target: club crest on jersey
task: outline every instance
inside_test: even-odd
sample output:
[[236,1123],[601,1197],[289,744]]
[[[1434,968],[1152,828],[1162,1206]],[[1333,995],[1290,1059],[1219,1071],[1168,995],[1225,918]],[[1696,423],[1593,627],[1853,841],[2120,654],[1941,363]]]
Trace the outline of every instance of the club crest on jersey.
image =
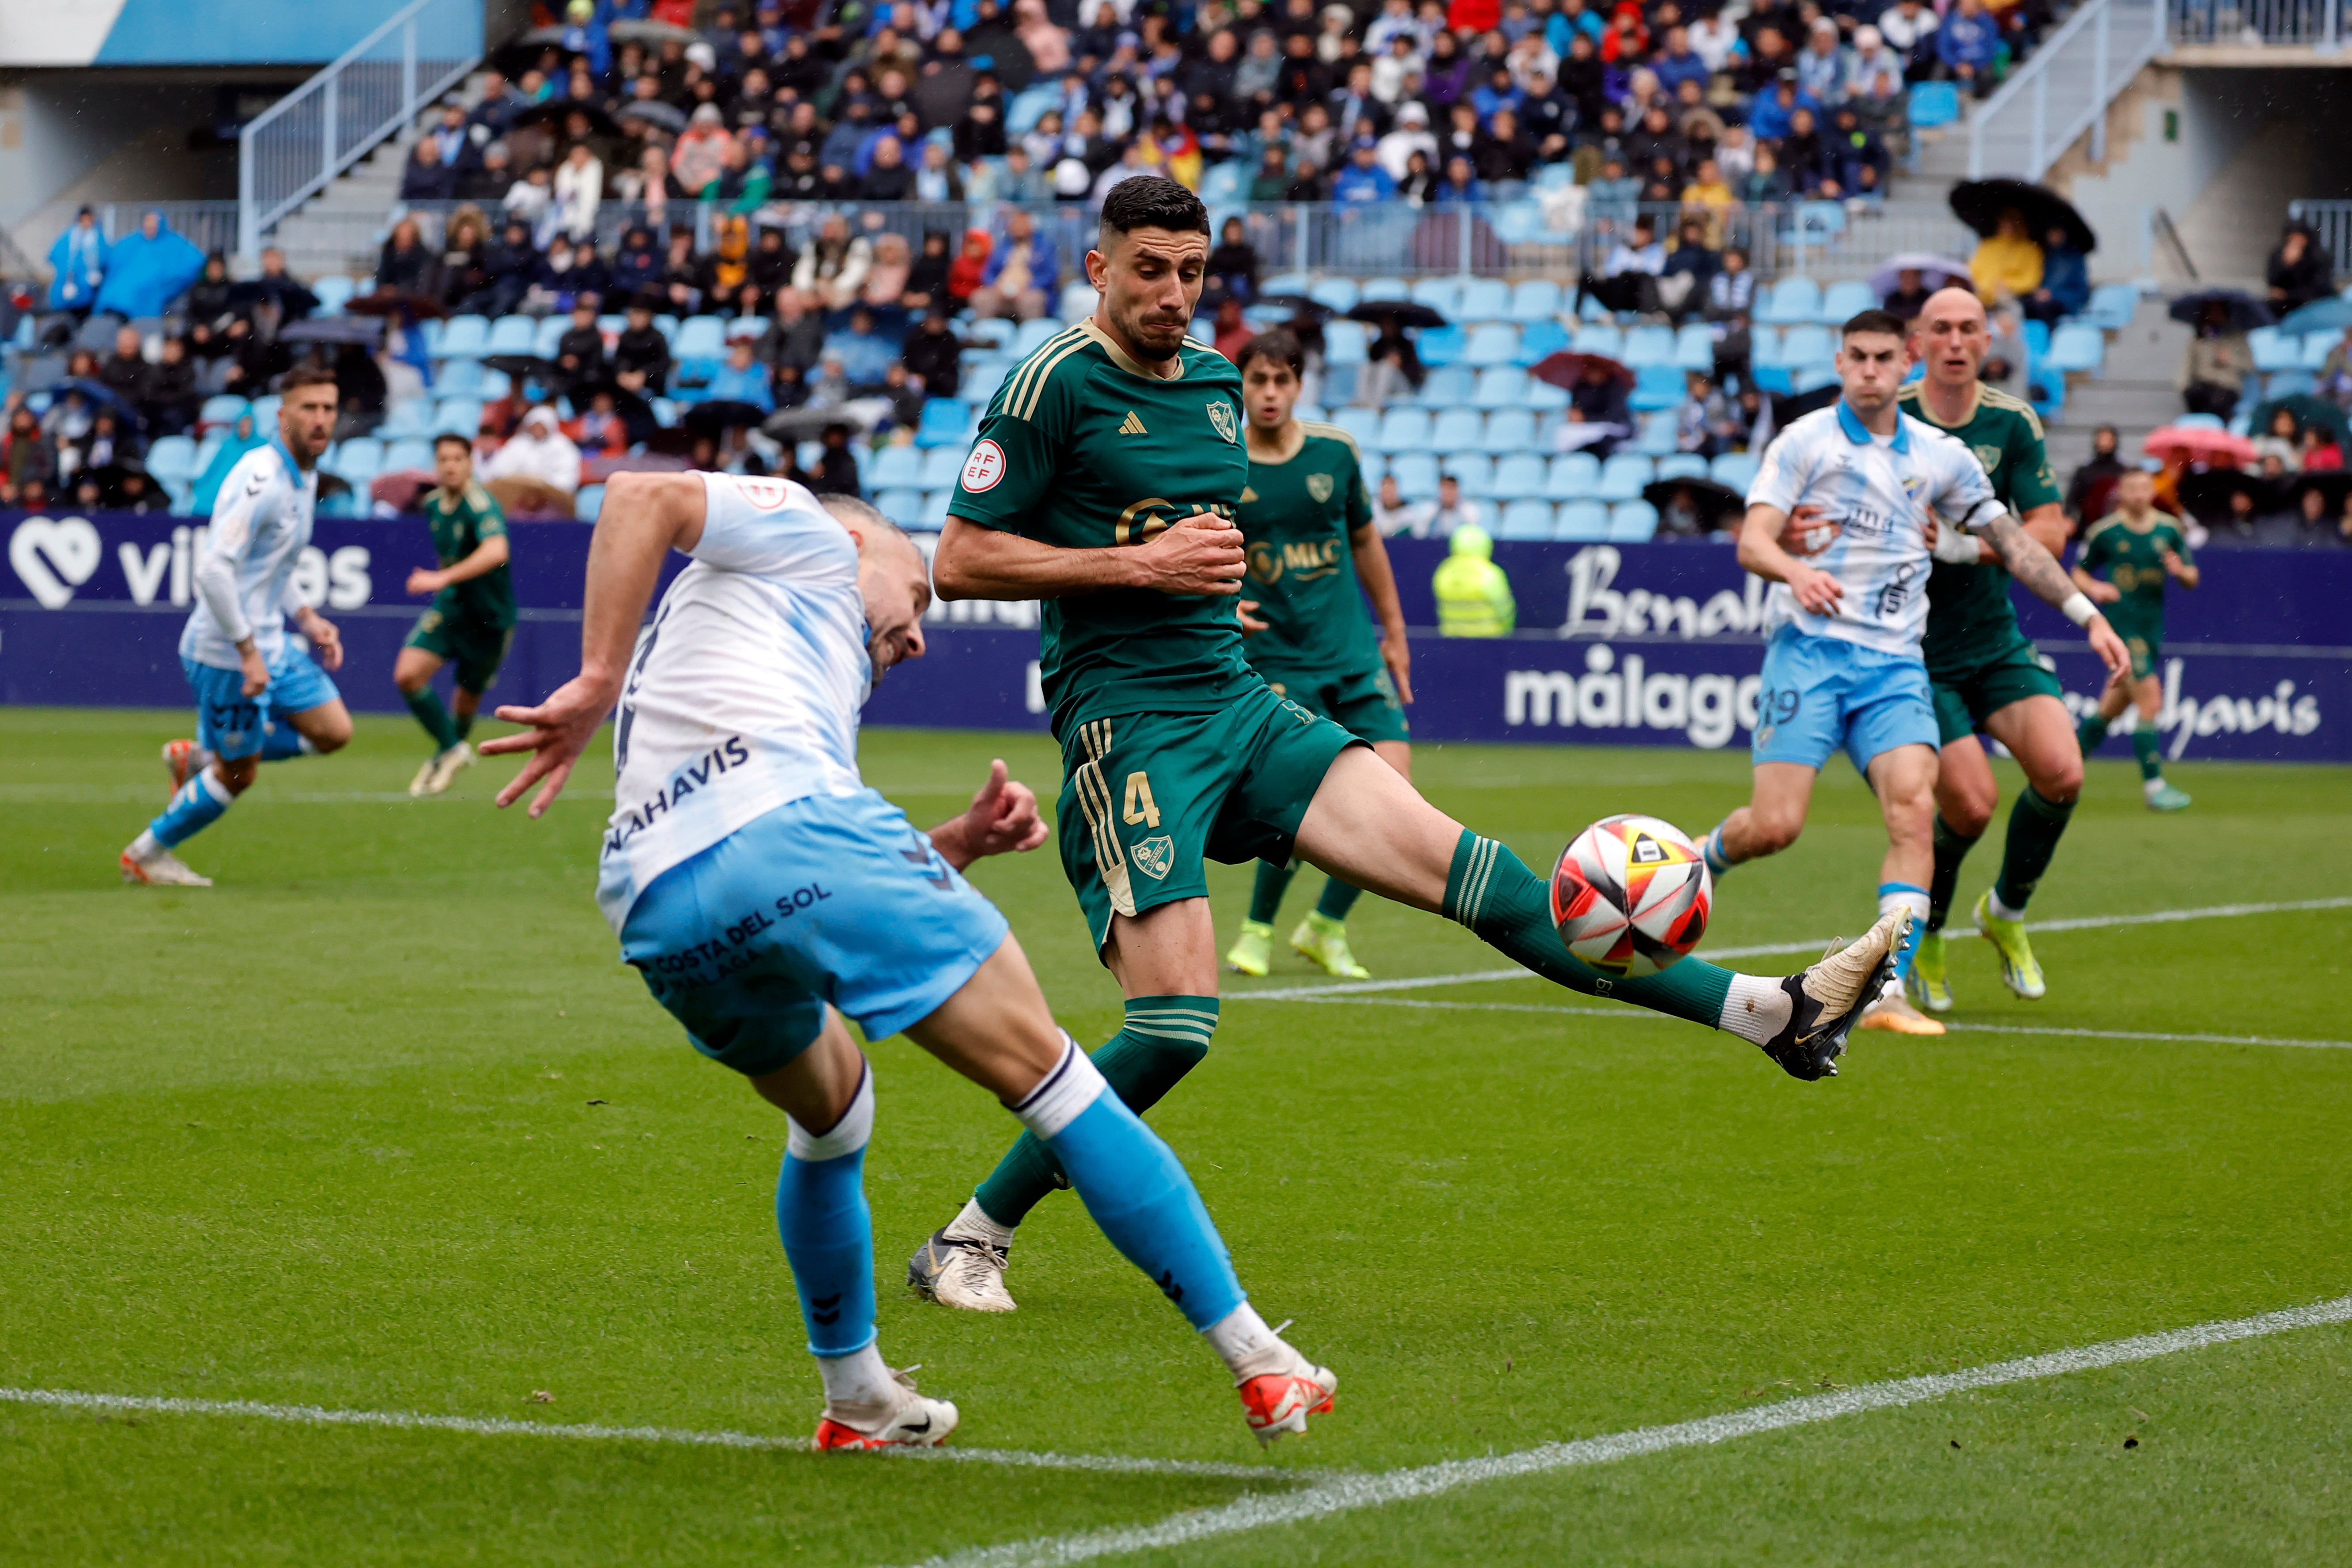
[[1132,844],[1129,852],[1133,864],[1156,880],[1164,880],[1173,867],[1173,841],[1169,836],[1155,836]]
[[2003,450],[1999,445],[1974,445],[1971,449],[1982,468],[1990,475],[1999,467],[2003,456]]
[[1207,413],[1211,424],[1220,437],[1230,444],[1237,440],[1238,427],[1232,404],[1221,399],[1210,402],[1207,405]]
[[1306,487],[1312,499],[1319,504],[1329,500],[1334,489],[1334,481],[1332,476],[1327,473],[1315,473],[1307,477]]

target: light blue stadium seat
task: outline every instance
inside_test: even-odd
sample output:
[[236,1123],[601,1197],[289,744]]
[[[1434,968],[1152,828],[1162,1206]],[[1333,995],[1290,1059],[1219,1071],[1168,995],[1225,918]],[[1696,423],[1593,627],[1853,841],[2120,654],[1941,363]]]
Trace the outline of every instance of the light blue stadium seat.
[[1792,368],[1790,374],[1790,391],[1800,395],[1837,384],[1840,379],[1832,363],[1814,363]]
[[1538,413],[1564,410],[1569,405],[1570,399],[1566,390],[1549,382],[1531,379],[1525,389],[1525,406]]
[[1709,466],[1709,477],[1718,483],[1745,495],[1757,476],[1759,460],[1754,454],[1741,452],[1721,454],[1712,460]]
[[933,397],[925,402],[916,432],[916,444],[921,447],[956,448],[959,456],[969,447],[976,422],[974,405],[957,398]]
[[1705,323],[1692,322],[1684,326],[1675,334],[1674,362],[1681,369],[1712,374],[1715,343],[1711,330]]
[[1327,361],[1333,364],[1363,364],[1368,357],[1368,331],[1361,322],[1336,320],[1324,324]]
[[1362,452],[1371,453],[1379,450],[1378,438],[1381,417],[1378,411],[1360,406],[1344,406],[1332,413],[1330,422],[1349,435]]
[[1670,366],[1674,363],[1675,344],[1674,330],[1664,325],[1643,324],[1627,329],[1622,349],[1622,362],[1637,371],[1651,366]]
[[874,454],[866,476],[867,486],[877,489],[897,488],[919,489],[922,482],[923,461],[921,453],[911,445],[889,445]]
[[1650,457],[1621,451],[1610,457],[1602,466],[1600,480],[1594,491],[1595,498],[1612,502],[1638,499],[1643,489],[1655,477]]
[[1521,331],[1516,363],[1525,366],[1532,366],[1552,353],[1569,349],[1572,340],[1567,328],[1557,319],[1547,317],[1525,326]]
[[704,314],[688,317],[682,321],[671,343],[672,353],[677,359],[720,359],[726,354],[724,322],[718,316]]
[[467,359],[444,361],[435,374],[432,391],[436,398],[457,396],[482,397],[486,379],[491,373],[486,371],[480,362]]
[[194,472],[199,475],[205,471],[225,444],[225,437],[220,434],[205,435],[197,444],[194,456]]
[[1571,345],[1575,352],[1602,355],[1614,359],[1622,359],[1624,336],[1622,330],[1612,323],[1604,321],[1589,323],[1579,328],[1573,335]]
[[570,316],[551,314],[538,321],[530,346],[527,352],[541,358],[555,359],[561,338],[571,327]]
[[1424,365],[1434,367],[1455,364],[1461,361],[1467,345],[1467,333],[1461,325],[1451,324],[1422,331],[1414,346]]
[[1502,279],[1490,278],[1473,278],[1465,284],[1457,309],[1458,318],[1466,322],[1489,322],[1506,321],[1510,314],[1511,287]]
[[997,349],[1008,349],[1016,334],[1016,323],[1003,318],[989,318],[974,321],[959,329],[959,335],[966,339],[982,342]]
[[1004,111],[1004,127],[1008,137],[1024,136],[1034,128],[1046,111],[1059,108],[1063,101],[1058,79],[1037,80],[1013,96]]
[[1611,542],[1648,542],[1654,534],[1659,521],[1655,508],[1644,499],[1617,503],[1610,510],[1607,537]]
[[[394,404],[374,433],[387,440],[426,437],[433,433],[434,405],[427,397],[414,397]],[[257,433],[263,429],[257,419]]]
[[1561,504],[1558,510],[1552,538],[1557,541],[1573,542],[1599,542],[1607,539],[1609,523],[1609,508],[1599,501],[1586,500],[1570,501]]
[[1705,479],[1709,475],[1708,459],[1696,454],[1677,453],[1658,458],[1655,468],[1655,479],[1660,481],[1679,478]]
[[1058,322],[1041,318],[1020,323],[1011,342],[1010,351],[1016,360],[1024,358],[1063,330]]
[[577,521],[592,523],[595,521],[600,511],[606,487],[602,483],[584,485],[574,495],[574,516]]
[[[2028,353],[2029,363],[2048,354],[2051,340],[2051,330],[2048,322],[2035,319],[2030,319],[2023,323],[2022,339]],[[1924,375],[1924,366],[1916,364],[1910,367]]]
[[1423,406],[1433,409],[1469,405],[1474,402],[1477,382],[1477,373],[1465,366],[1449,364],[1436,367],[1429,373],[1415,400]]
[[1388,460],[1384,455],[1374,453],[1360,453],[1358,461],[1360,469],[1368,495],[1376,494],[1382,476],[1386,472]]
[[1546,478],[1546,461],[1540,455],[1531,452],[1517,452],[1496,459],[1488,493],[1495,499],[1514,502],[1538,499],[1543,495]]
[[1846,279],[1833,283],[1823,294],[1820,318],[1824,324],[1837,326],[1862,311],[1878,308],[1880,301],[1865,280]]
[[485,352],[492,353],[530,353],[533,352],[540,323],[530,317],[518,314],[501,317],[490,326]]
[[2316,392],[2316,381],[2313,374],[2299,369],[2275,373],[2265,378],[2263,387],[2263,398],[2273,400],[2297,395]]
[[1677,449],[1676,415],[1675,411],[1663,410],[1636,415],[1638,428],[1630,448],[1632,452],[1654,458],[1674,454]]
[[1589,323],[1607,322],[1612,319],[1609,311],[1597,297],[1589,293],[1580,294],[1575,313],[1579,321]]
[[1411,296],[1410,285],[1405,279],[1396,277],[1381,277],[1366,280],[1360,285],[1359,296],[1360,302],[1387,300],[1402,301],[1409,300]]
[[1550,460],[1542,494],[1545,498],[1559,501],[1582,500],[1591,497],[1598,489],[1601,469],[1599,459],[1588,452],[1576,452],[1555,457]]
[[278,430],[278,416],[283,400],[280,395],[272,394],[254,400],[251,405],[256,432],[266,438],[275,436]]
[[1307,291],[1308,298],[1338,313],[1343,314],[1359,303],[1360,290],[1357,282],[1351,279],[1336,277],[1319,279]]
[[332,470],[349,481],[356,488],[364,488],[383,468],[385,449],[382,441],[368,436],[346,439],[336,447]]
[[428,357],[438,357],[439,344],[446,331],[446,321],[442,319],[426,319],[416,323],[414,330]]
[[[1363,366],[1350,363],[1333,363],[1327,357],[1323,384],[1320,389],[1320,396],[1328,403],[1345,404],[1353,400]],[[1305,418],[1312,416],[1303,411],[1303,407],[1295,411],[1295,417]]]
[[1498,410],[1525,406],[1525,396],[1529,378],[1526,371],[1516,366],[1505,365],[1487,369],[1480,374],[1473,396],[1474,405],[1481,409]]
[[1230,205],[1245,198],[1247,181],[1251,172],[1241,161],[1229,159],[1208,166],[1203,172],[1199,194],[1204,204],[1213,206]]
[[430,440],[411,437],[391,441],[384,446],[382,471],[394,472],[415,470],[432,470],[434,464]]
[[1501,456],[1535,449],[1537,438],[1533,414],[1522,406],[1499,407],[1488,416],[1480,448],[1491,455]]
[[2301,368],[2315,372],[2323,368],[2329,354],[2342,339],[2339,332],[2318,331],[2305,334],[2301,341],[2302,347]]
[[625,313],[609,313],[599,316],[596,323],[600,332],[608,338],[614,338],[629,327]]
[[1482,416],[1474,408],[1459,407],[1444,410],[1437,415],[1432,427],[1429,449],[1444,457],[1480,450],[1483,445],[1484,423]]
[[924,530],[936,531],[944,528],[953,501],[954,490],[952,486],[927,491],[918,525]]
[[428,351],[433,358],[459,357],[478,357],[488,352],[489,322],[480,315],[466,314],[449,318],[443,325],[437,342],[428,341]]
[[1758,370],[1786,365],[1782,352],[1783,335],[1779,328],[1758,325],[1751,328],[1750,347],[1750,365]]
[[1458,321],[1463,319],[1461,307],[1462,279],[1451,275],[1423,277],[1415,281],[1412,289],[1412,297],[1415,301],[1428,306],[1452,321]]
[[1481,499],[1491,499],[1494,470],[1493,460],[1479,454],[1466,454],[1444,460],[1442,470],[1456,478],[1462,495]]
[[2255,370],[2268,372],[2300,367],[2302,346],[2300,338],[2290,338],[2274,326],[2257,327],[2247,334],[2247,342]]
[[1377,449],[1392,456],[1414,452],[1426,452],[1431,449],[1432,424],[1429,411],[1417,407],[1406,406],[1391,409],[1384,415],[1374,444]]
[[315,279],[309,287],[320,302],[320,313],[330,316],[340,315],[349,301],[357,293],[357,283],[352,278],[341,274],[327,274]]
[[1434,457],[1425,452],[1407,452],[1394,455],[1389,461],[1388,474],[1397,479],[1400,491],[1405,499],[1412,500],[1434,500],[1438,491],[1438,465]]
[[1534,279],[1521,281],[1513,289],[1507,315],[1508,319],[1528,327],[1556,318],[1563,308],[1562,291],[1558,282],[1546,279]]
[[2062,324],[2054,334],[2047,363],[2050,368],[2062,372],[2097,372],[2103,363],[2105,340],[2099,329],[2086,322],[2070,321]]
[[934,446],[924,451],[920,472],[920,486],[925,489],[952,489],[958,483],[969,448],[959,446]]
[[247,412],[249,405],[246,398],[233,395],[222,394],[207,397],[199,408],[199,426],[207,429],[215,426],[231,426]]
[[1009,363],[998,361],[992,361],[969,371],[960,379],[959,395],[970,400],[975,407],[984,407],[995,393],[1011,367]]
[[1637,411],[1652,411],[1677,407],[1685,398],[1685,372],[1671,363],[1651,363],[1637,370],[1635,386],[1631,395],[1631,406]]
[[919,522],[925,503],[925,494],[918,489],[903,487],[894,487],[878,490],[874,497],[874,505],[888,520],[903,528],[916,527]]
[[1472,330],[1463,357],[1463,363],[1480,369],[1512,364],[1516,359],[1519,345],[1519,334],[1516,326],[1507,322],[1488,321]]
[[1807,277],[1788,277],[1771,285],[1769,293],[1756,312],[1755,321],[1787,325],[1819,321],[1821,317],[1822,297],[1819,284]]
[[1830,329],[1817,324],[1792,326],[1782,335],[1779,362],[1791,369],[1831,364],[1835,360],[1836,342]]
[[2139,291],[2134,285],[2127,283],[2100,285],[2094,289],[2082,318],[2105,330],[2119,330],[2128,324],[2137,307]]
[[455,433],[471,439],[479,432],[482,416],[482,405],[478,399],[467,397],[446,397],[436,406],[434,426],[435,434]]
[[1551,538],[1554,523],[1554,508],[1551,502],[1531,498],[1512,499],[1504,506],[1496,533],[1496,538],[1508,541],[1547,541]]
[[681,325],[679,318],[672,314],[664,313],[656,315],[653,321],[654,327],[673,347]]
[[195,443],[184,435],[159,437],[150,445],[146,457],[147,471],[159,482],[176,482],[193,479],[201,471],[195,466]]
[[1937,128],[1955,121],[1960,117],[1960,102],[1957,86],[1949,82],[1921,82],[1911,85],[1908,94],[1907,119],[1913,129]]

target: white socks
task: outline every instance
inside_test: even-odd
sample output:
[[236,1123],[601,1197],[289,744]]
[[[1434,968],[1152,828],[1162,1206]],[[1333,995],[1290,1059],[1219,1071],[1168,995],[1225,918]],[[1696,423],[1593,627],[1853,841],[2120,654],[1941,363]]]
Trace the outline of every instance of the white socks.
[[995,1223],[980,1206],[976,1198],[969,1199],[963,1208],[944,1230],[943,1234],[947,1238],[982,1242],[1000,1248],[1008,1247],[1014,1235],[1013,1229]]
[[880,1356],[877,1343],[870,1342],[861,1350],[841,1356],[821,1356],[816,1359],[829,1406],[858,1406],[882,1415],[895,1406],[898,1386]]
[[1717,1027],[1761,1047],[1789,1026],[1793,1004],[1778,979],[1733,973]]
[[2007,921],[2022,921],[2025,911],[2021,909],[2012,909],[2005,904],[1996,889],[1988,892],[1988,911],[1996,918]]
[[1233,1373],[1237,1384],[1251,1377],[1289,1371],[1300,1361],[1297,1352],[1265,1325],[1256,1311],[1245,1300],[1220,1321],[1202,1331]]
[[162,852],[162,847],[152,835],[152,831],[142,830],[137,838],[133,840],[125,852],[134,860],[143,863]]
[[2160,773],[2155,776],[2143,780],[2144,796],[2151,799],[2166,787],[2166,781]]

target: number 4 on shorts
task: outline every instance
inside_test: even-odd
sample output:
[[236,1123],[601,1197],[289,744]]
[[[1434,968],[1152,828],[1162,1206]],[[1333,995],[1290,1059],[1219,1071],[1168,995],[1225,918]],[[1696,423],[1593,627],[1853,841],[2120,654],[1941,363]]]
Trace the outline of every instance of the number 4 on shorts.
[[1147,772],[1136,771],[1127,776],[1124,792],[1122,820],[1127,825],[1157,827],[1160,822],[1160,816],[1155,803]]

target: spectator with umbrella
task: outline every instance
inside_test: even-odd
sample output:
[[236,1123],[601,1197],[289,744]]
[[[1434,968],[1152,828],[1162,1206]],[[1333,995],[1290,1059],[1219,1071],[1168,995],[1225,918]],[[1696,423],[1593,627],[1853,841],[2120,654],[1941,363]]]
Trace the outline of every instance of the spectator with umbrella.
[[2042,273],[2038,286],[2021,297],[2022,310],[2027,317],[2054,325],[2058,321],[2080,313],[2087,305],[2090,293],[2086,257],[2074,247],[2063,225],[2053,225],[2046,231],[2042,249]]
[[2029,296],[2042,284],[2045,254],[2027,228],[2023,213],[2012,207],[2000,215],[1994,231],[1983,239],[1970,258],[1969,272],[1979,295],[1989,302]]

